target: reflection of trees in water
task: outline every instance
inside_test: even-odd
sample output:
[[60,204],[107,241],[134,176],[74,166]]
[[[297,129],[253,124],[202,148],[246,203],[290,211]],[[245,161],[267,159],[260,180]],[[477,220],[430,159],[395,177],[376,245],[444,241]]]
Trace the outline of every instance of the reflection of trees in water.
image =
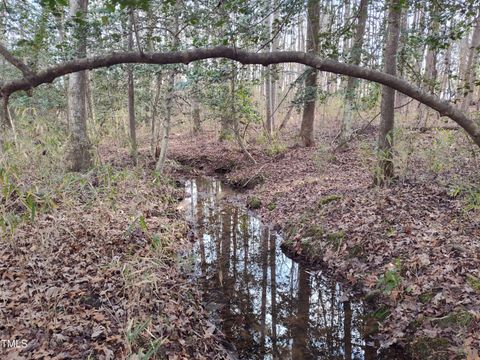
[[272,355],[276,357],[278,356],[277,337],[277,319],[278,315],[277,308],[277,300],[276,269],[276,249],[277,245],[275,236],[269,233],[268,236],[270,248],[270,254],[269,252],[270,260],[270,270],[271,276],[270,280],[271,288],[271,304],[272,326],[272,332],[271,336],[272,342]]
[[265,355],[265,340],[267,301],[267,289],[268,267],[268,236],[269,232],[267,228],[262,229],[261,244],[261,254],[262,262],[261,260],[262,267],[261,290],[261,309],[260,332],[261,335],[260,340],[260,355]]
[[293,340],[292,347],[292,359],[307,359],[312,358],[308,344],[309,321],[310,299],[311,292],[310,285],[310,276],[304,268],[300,267],[298,273],[298,292],[296,316],[291,327]]
[[344,319],[343,323],[344,327],[344,338],[345,356],[345,360],[350,360],[352,357],[352,338],[351,334],[352,328],[352,313],[350,301],[345,301],[344,303],[343,301]]
[[362,310],[358,304],[340,300],[342,294],[337,284],[327,283],[319,272],[310,272],[304,267],[293,262],[282,254],[277,245],[277,235],[261,225],[259,220],[236,208],[218,204],[220,185],[212,182],[205,184],[197,183],[196,196],[192,196],[192,207],[197,229],[201,273],[206,275],[203,285],[211,301],[221,303],[222,331],[234,342],[242,357],[248,359],[262,358],[287,359],[369,359],[369,353],[364,353],[363,342],[358,331]]

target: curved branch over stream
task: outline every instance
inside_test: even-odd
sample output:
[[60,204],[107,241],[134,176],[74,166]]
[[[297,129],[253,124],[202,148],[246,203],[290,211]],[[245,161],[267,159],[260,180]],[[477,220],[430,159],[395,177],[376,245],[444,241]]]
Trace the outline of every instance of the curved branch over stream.
[[379,83],[390,87],[424,104],[437,111],[442,116],[448,117],[460,125],[470,136],[476,145],[480,147],[480,128],[475,121],[450,103],[426,92],[404,80],[382,72],[355,65],[342,63],[328,59],[323,59],[314,55],[296,51],[252,52],[231,47],[220,46],[211,48],[201,48],[183,51],[145,53],[131,52],[113,53],[89,58],[77,59],[55,65],[20,79],[1,84],[0,94],[6,98],[16,91],[31,89],[45,83],[50,83],[57,78],[72,73],[84,70],[89,70],[127,63],[158,64],[162,65],[180,63],[187,64],[194,61],[217,58],[226,58],[245,64],[252,64],[267,65],[283,63],[299,63],[327,72],[359,78]]

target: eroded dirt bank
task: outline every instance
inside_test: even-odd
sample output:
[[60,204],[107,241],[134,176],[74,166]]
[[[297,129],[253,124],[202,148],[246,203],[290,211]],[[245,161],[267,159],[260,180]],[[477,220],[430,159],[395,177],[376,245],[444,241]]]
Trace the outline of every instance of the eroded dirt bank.
[[[372,170],[361,146],[355,145],[350,150],[333,155],[321,149],[306,149],[293,146],[278,151],[269,144],[251,145],[251,152],[258,163],[249,163],[231,142],[218,142],[213,134],[208,132],[198,137],[179,134],[173,136],[170,156],[181,164],[190,166],[190,172],[219,176],[230,184],[246,189],[238,198],[255,209],[265,222],[282,229],[285,235],[285,247],[313,262],[320,262],[355,290],[374,300],[378,309],[376,315],[381,322],[377,336],[385,346],[395,343],[407,344],[412,356],[417,359],[465,358],[477,359],[480,346],[480,247],[478,217],[476,211],[466,211],[465,200],[451,191],[447,179],[454,173],[462,175],[475,172],[474,162],[467,158],[459,159],[448,171],[431,174],[422,170],[422,158],[411,157],[409,171],[391,186],[382,188],[372,186]],[[430,134],[418,139],[418,146],[429,146],[434,140]]]

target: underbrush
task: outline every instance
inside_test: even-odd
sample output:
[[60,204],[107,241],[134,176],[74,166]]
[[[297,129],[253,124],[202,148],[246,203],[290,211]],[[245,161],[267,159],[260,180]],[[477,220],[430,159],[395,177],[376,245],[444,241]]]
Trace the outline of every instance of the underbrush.
[[[135,181],[145,176],[147,170],[140,167],[122,166],[116,166],[114,159],[99,159],[97,151],[94,151],[95,159],[95,166],[86,173],[68,172],[65,155],[68,150],[68,133],[64,125],[50,119],[42,117],[31,118],[24,115],[19,123],[15,134],[11,132],[4,132],[0,147],[0,234],[4,237],[11,237],[15,232],[16,227],[25,222],[33,222],[38,215],[52,212],[58,207],[73,209],[89,208],[97,201],[106,201],[114,209],[116,205],[118,189],[121,182]],[[121,158],[129,151],[117,148],[116,142],[124,143],[114,133],[100,140],[98,133],[94,138],[95,150],[102,141],[115,150],[109,156]]]
[[188,229],[182,215],[176,209],[177,199],[182,195],[171,180],[153,175],[150,169],[142,166],[118,165],[118,159],[128,159],[128,149],[119,148],[111,138],[103,138],[100,143],[109,148],[108,158],[97,159],[95,166],[87,173],[73,173],[65,170],[64,155],[67,145],[65,133],[39,118],[34,124],[20,124],[16,138],[7,134],[3,139],[0,157],[0,233],[2,245],[0,249],[0,272],[7,277],[0,285],[0,290],[9,306],[1,312],[4,325],[0,330],[1,339],[24,338],[28,343],[26,348],[0,349],[8,352],[7,356],[19,357],[37,354],[47,357],[62,354],[70,358],[141,359],[174,357],[219,359],[228,357],[220,343],[222,336],[216,332],[201,304],[201,295],[187,276],[191,261],[185,257],[191,245],[185,235]]
[[[284,246],[289,252],[307,261],[326,266],[354,287],[361,288],[365,296],[378,306],[376,336],[387,346],[397,343],[404,345],[414,359],[454,358],[452,353],[463,359],[478,348],[478,303],[476,295],[479,289],[478,262],[478,218],[480,207],[477,149],[462,132],[454,130],[432,130],[425,133],[413,132],[408,129],[400,129],[395,133],[394,160],[396,178],[384,187],[373,186],[379,156],[375,148],[376,140],[366,135],[345,151],[336,153],[336,158],[329,157],[332,152],[331,147],[319,144],[312,155],[318,177],[318,185],[305,186],[306,171],[299,172],[303,182],[294,196],[289,195],[276,200],[285,209],[299,209],[302,203],[309,201],[309,205],[298,217],[275,213],[271,217],[283,218]],[[254,194],[268,203],[270,193],[258,191]],[[266,181],[265,190],[276,185],[273,181]],[[269,216],[269,212],[263,211],[262,215]]]
[[[449,197],[461,200],[465,212],[479,213],[480,207],[480,180],[476,170],[480,164],[478,150],[463,132],[454,130],[434,129],[426,133],[422,133],[402,128],[396,128],[394,135],[394,157],[395,177],[394,182],[427,183],[434,184],[445,189]],[[373,180],[382,171],[378,166],[378,160],[381,156],[376,150],[376,142],[372,139],[363,139],[358,145],[358,158],[363,168],[370,174]],[[320,145],[319,152],[323,161],[328,161],[328,156],[324,155],[325,150]]]
[[265,152],[268,156],[273,157],[285,153],[287,150],[287,146],[282,140],[279,136],[275,135],[272,137],[267,136],[267,135],[262,133],[255,138],[255,142],[265,148]]

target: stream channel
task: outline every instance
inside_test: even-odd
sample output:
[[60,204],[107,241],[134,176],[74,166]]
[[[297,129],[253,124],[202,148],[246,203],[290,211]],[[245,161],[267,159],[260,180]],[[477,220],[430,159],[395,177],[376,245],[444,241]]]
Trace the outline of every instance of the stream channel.
[[215,179],[199,177],[185,182],[186,197],[182,202],[188,221],[192,224],[196,239],[193,251],[195,277],[204,294],[204,299],[219,328],[235,348],[240,359],[340,359],[344,360],[363,359],[378,359],[377,350],[372,341],[365,339],[362,335],[366,310],[360,301],[350,298],[339,283],[331,280],[322,270],[312,269],[287,257],[280,248],[281,235],[262,223],[254,214],[241,206],[226,202],[225,198],[235,196],[235,191]]

